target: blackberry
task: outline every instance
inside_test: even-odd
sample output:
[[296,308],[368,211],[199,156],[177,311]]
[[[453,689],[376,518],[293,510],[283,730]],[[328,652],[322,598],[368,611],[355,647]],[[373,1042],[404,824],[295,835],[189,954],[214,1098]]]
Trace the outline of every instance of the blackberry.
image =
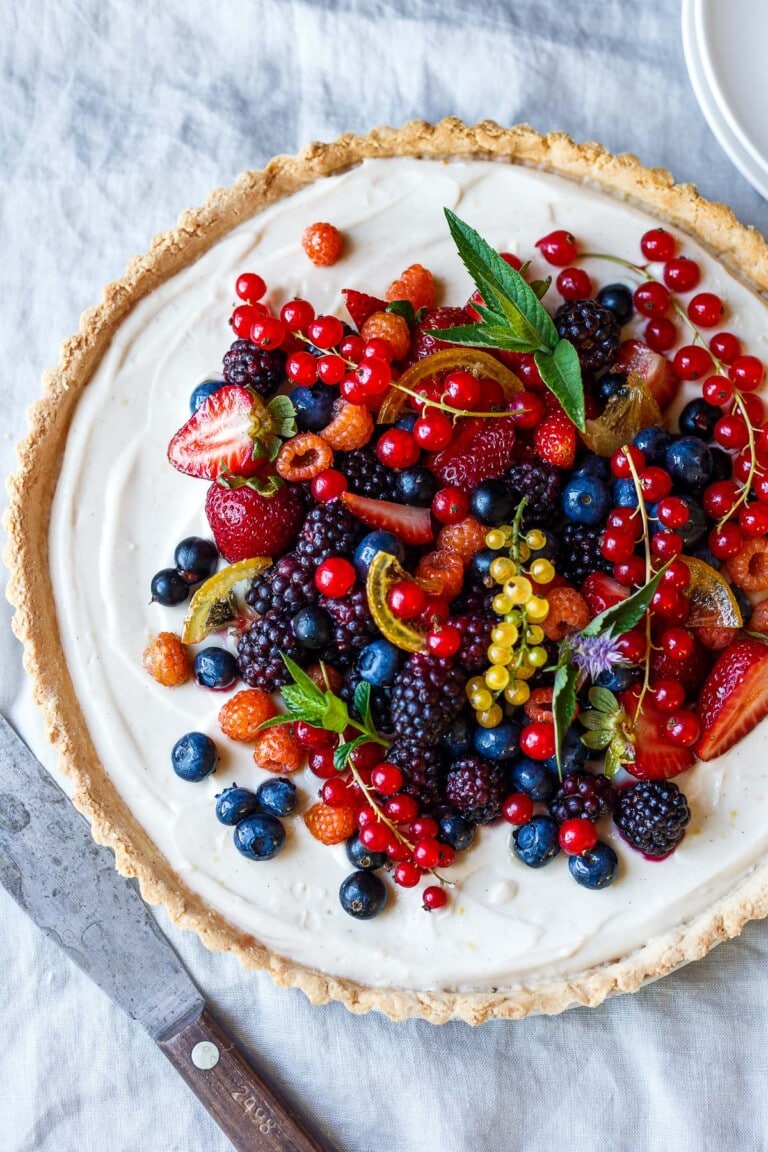
[[426,653],[416,653],[411,656],[394,680],[392,695],[392,717],[394,729],[403,738],[416,741],[422,748],[434,743],[453,722],[464,704],[465,673],[449,661]]
[[339,659],[348,660],[378,636],[378,631],[369,610],[365,588],[355,586],[349,594],[342,598],[321,597],[320,604],[333,620],[331,662],[338,663]]
[[585,818],[594,822],[610,810],[613,793],[612,785],[605,775],[582,772],[575,772],[565,777],[561,786],[549,805],[550,814],[560,823],[573,818]]
[[294,637],[291,618],[272,609],[254,622],[243,634],[238,642],[237,659],[242,679],[249,685],[270,692],[288,683],[291,678],[281,657],[281,651],[299,663],[307,657]]
[[333,466],[347,478],[348,487],[351,492],[364,496],[392,501],[396,500],[396,473],[381,463],[369,445],[352,451],[336,453]]
[[443,793],[446,801],[464,817],[478,824],[487,824],[499,817],[506,791],[506,773],[501,766],[477,756],[468,756],[454,762],[446,775]]
[[597,571],[612,572],[612,563],[603,557],[600,548],[603,531],[602,527],[594,527],[572,523],[568,523],[562,529],[557,570],[567,581],[579,587],[590,573]]
[[223,375],[227,383],[253,389],[262,399],[267,400],[276,392],[285,379],[285,354],[278,349],[265,350],[248,340],[236,340],[224,356],[223,367]]
[[480,672],[488,665],[487,650],[491,641],[491,631],[497,618],[484,613],[475,612],[455,618],[454,622],[461,632],[462,640],[456,659],[468,674],[475,674]]
[[543,525],[552,524],[559,517],[562,482],[560,470],[543,461],[527,461],[513,465],[507,472],[506,478],[515,506],[523,499],[527,501],[524,514],[526,522],[534,520]]
[[[372,686],[370,696],[371,713],[375,728],[379,734],[390,734],[393,730],[391,707],[391,701],[392,691],[391,686],[377,687]],[[356,668],[351,668],[345,673],[343,682],[339,691],[339,696],[346,701],[350,708],[350,712],[353,716],[361,719],[353,706],[355,690],[363,678]]]
[[352,515],[339,500],[328,504],[319,505],[311,509],[307,515],[296,545],[296,552],[300,557],[314,566],[331,556],[351,556],[361,536],[360,522]]
[[690,813],[686,797],[674,782],[667,780],[650,780],[640,782],[620,791],[614,805],[614,820],[623,837],[634,849],[653,859],[663,858],[676,848],[683,838],[690,819]]
[[424,748],[414,741],[404,737],[395,741],[386,754],[387,761],[396,765],[402,770],[404,781],[403,792],[414,797],[422,807],[431,807],[439,802],[442,771],[442,764],[439,752],[435,747]]
[[561,338],[569,341],[574,345],[583,371],[592,374],[612,364],[617,355],[621,338],[620,326],[614,314],[594,300],[583,300],[572,302],[567,302],[560,306],[554,316],[555,325]]
[[294,553],[289,553],[282,557],[262,575],[254,579],[245,596],[246,602],[260,616],[273,612],[283,615],[294,615],[303,608],[315,604],[319,595],[314,583],[314,566],[306,559]]

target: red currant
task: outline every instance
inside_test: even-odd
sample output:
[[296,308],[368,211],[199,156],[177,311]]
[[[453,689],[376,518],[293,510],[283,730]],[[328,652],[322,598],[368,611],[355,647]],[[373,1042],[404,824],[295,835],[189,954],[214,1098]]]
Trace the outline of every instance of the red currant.
[[442,908],[446,906],[448,902],[448,895],[444,888],[436,885],[430,885],[424,889],[422,896],[424,909],[430,912]]
[[672,486],[672,479],[668,472],[660,467],[652,466],[642,470],[639,474],[640,486],[646,501],[654,503],[665,497],[670,493]]
[[438,490],[432,501],[432,513],[439,522],[445,524],[455,524],[467,517],[469,506],[469,499],[466,493],[456,487],[448,487]]
[[266,350],[272,350],[278,348],[286,338],[287,332],[285,324],[277,318],[272,316],[260,316],[254,322],[251,328],[250,337],[251,341],[259,347]]
[[502,817],[511,824],[519,826],[527,823],[532,819],[534,812],[534,803],[530,796],[524,793],[511,793],[504,801],[502,808]]
[[606,523],[606,527],[634,533],[638,540],[642,534],[642,521],[637,509],[622,506],[613,509],[609,512]]
[[323,802],[330,807],[353,808],[357,807],[358,801],[356,794],[352,791],[348,780],[338,775],[336,777],[328,779],[324,782],[321,792]]
[[419,883],[422,874],[421,870],[417,865],[407,860],[398,864],[394,871],[393,876],[395,883],[401,887],[408,888],[414,887]]
[[664,316],[649,319],[644,331],[645,342],[655,351],[661,353],[667,352],[676,344],[678,337],[677,329],[673,321]]
[[738,522],[741,529],[747,537],[752,538],[764,537],[768,532],[768,506],[762,503],[755,502],[743,505],[739,511]]
[[709,346],[714,355],[723,363],[728,364],[732,363],[741,353],[742,347],[740,340],[733,334],[728,332],[720,332],[712,336],[709,341]]
[[308,760],[309,769],[314,775],[322,779],[326,780],[336,776],[337,772],[334,762],[334,751],[333,747],[327,747],[322,749],[316,750],[311,753]]
[[369,825],[360,830],[359,835],[360,842],[366,847],[373,852],[385,852],[390,842],[390,833],[386,826],[381,823]]
[[415,464],[419,458],[420,449],[413,436],[406,429],[392,428],[383,434],[377,442],[375,451],[380,462],[392,468],[401,469],[409,467]]
[[347,478],[339,471],[332,469],[328,469],[313,478],[310,485],[313,498],[319,503],[329,503],[339,498],[348,488]]
[[235,287],[236,294],[242,299],[250,303],[260,300],[265,294],[267,289],[266,284],[262,277],[253,273],[243,273],[237,279]]
[[556,281],[557,290],[566,301],[576,301],[588,299],[592,296],[593,289],[590,277],[583,269],[570,267],[563,269],[558,275]]
[[647,648],[647,640],[645,634],[634,629],[625,633],[618,638],[616,645],[624,660],[631,664],[638,664],[642,662],[645,656]]
[[753,469],[754,461],[748,448],[746,448],[734,457],[732,461],[733,476],[738,481],[742,483],[746,483]]
[[685,698],[685,689],[680,681],[669,678],[661,678],[653,684],[652,689],[656,705],[659,710],[666,713],[675,711],[681,707]]
[[351,333],[343,338],[338,346],[338,353],[347,360],[357,364],[363,357],[364,342],[361,336],[355,333]]
[[702,501],[703,509],[711,519],[718,520],[730,514],[739,496],[739,487],[733,480],[722,480],[710,484],[704,491]]
[[704,399],[713,406],[723,407],[732,401],[734,394],[733,384],[725,377],[718,375],[712,375],[706,380],[702,386],[702,394]]
[[459,628],[450,624],[445,624],[428,632],[425,643],[428,650],[435,655],[441,658],[450,658],[458,652],[462,641],[462,634]]
[[723,317],[724,307],[722,300],[716,294],[704,292],[696,295],[689,301],[687,311],[692,322],[703,328],[715,327]]
[[741,355],[732,362],[729,368],[729,376],[735,386],[745,392],[753,391],[759,388],[763,381],[765,368],[761,360],[751,355]]
[[379,823],[380,819],[379,815],[375,809],[368,804],[364,804],[358,811],[356,817],[356,821],[360,829]]
[[344,377],[346,373],[346,366],[342,358],[339,356],[331,354],[322,356],[317,359],[317,373],[320,380],[331,386],[338,385]]
[[365,342],[362,352],[363,359],[380,359],[390,363],[394,358],[394,351],[389,341],[380,337],[372,337]]
[[635,307],[639,313],[651,316],[663,316],[669,309],[671,302],[670,292],[663,285],[655,281],[651,281],[640,285],[636,288],[633,297]]
[[738,413],[732,413],[722,417],[716,422],[713,435],[718,444],[729,450],[738,450],[742,448],[748,443],[749,437],[748,429],[744,418]]
[[302,747],[312,750],[319,750],[335,744],[337,738],[336,734],[325,729],[313,726],[303,721],[296,721],[293,725],[293,732],[296,742]]
[[645,458],[641,450],[631,445],[626,449],[622,448],[614,452],[609,463],[614,476],[624,479],[633,477],[629,459],[630,457],[636,470],[639,471],[645,467]]
[[748,421],[755,427],[762,425],[765,419],[765,404],[761,397],[753,393],[743,393],[741,400]]
[[371,357],[364,360],[355,370],[354,375],[364,389],[367,395],[377,400],[381,398],[390,386],[392,378],[392,371],[389,363],[385,359]]
[[648,231],[641,237],[640,246],[643,254],[649,261],[663,262],[669,260],[675,255],[677,243],[674,237],[663,228],[656,228]]
[[289,356],[286,361],[286,374],[291,381],[301,386],[310,386],[317,380],[317,360],[311,353],[304,351],[296,351]]
[[547,388],[540,374],[533,355],[529,353],[524,353],[519,358],[517,369],[517,374],[520,379],[524,381],[528,389],[541,393],[545,393]]
[[250,331],[253,324],[259,317],[259,313],[254,308],[249,305],[242,305],[235,308],[232,314],[230,322],[235,333],[240,339],[248,339],[250,335]]
[[645,561],[642,557],[633,555],[626,561],[614,564],[613,569],[614,578],[620,583],[628,587],[639,587],[646,582],[646,572]]
[[[651,602],[651,610],[663,620],[671,624],[681,623],[687,616],[687,602],[682,594],[676,589],[662,584],[655,592]],[[685,605],[685,611],[681,606]]]
[[388,592],[387,599],[388,605],[395,616],[400,619],[409,620],[418,617],[425,610],[427,597],[423,589],[412,581],[405,580],[394,583]]
[[315,316],[314,308],[308,301],[297,298],[285,303],[280,310],[280,317],[290,332],[304,332]]
[[520,747],[524,754],[535,760],[546,760],[555,755],[555,747],[554,724],[536,721],[523,728],[519,741]]
[[543,257],[549,264],[559,267],[564,267],[573,263],[577,256],[578,252],[576,241],[572,234],[564,230],[556,230],[537,241],[535,246],[540,250]]
[[450,603],[445,597],[439,596],[428,596],[426,600],[425,607],[419,618],[420,621],[425,627],[434,629],[437,626],[446,623],[450,614]]
[[480,385],[478,380],[472,373],[462,370],[455,370],[447,374],[443,381],[443,395],[446,401],[454,407],[463,410],[474,410],[479,400],[480,394]]
[[416,818],[418,811],[418,803],[414,798],[408,795],[396,795],[387,800],[384,808],[384,812],[388,819],[397,824],[408,823]]
[[661,637],[661,647],[664,653],[672,660],[682,662],[687,661],[694,653],[694,640],[690,633],[681,627],[671,627],[664,630]]
[[516,428],[523,430],[530,430],[536,428],[543,418],[545,411],[544,401],[538,394],[528,391],[515,393],[508,402],[508,410]]
[[726,560],[735,556],[742,549],[744,542],[744,536],[738,525],[732,522],[727,522],[720,527],[716,527],[711,530],[708,537],[708,545],[711,552],[717,559]]
[[440,843],[435,839],[430,837],[418,840],[414,846],[413,851],[413,858],[415,863],[425,870],[434,869],[437,865],[440,854]]
[[686,710],[681,710],[670,715],[665,724],[665,730],[671,742],[676,745],[684,747],[691,747],[699,737],[700,728],[699,723],[693,712]]
[[564,821],[560,827],[558,837],[560,846],[568,855],[581,855],[595,847],[598,839],[597,831],[593,823],[585,818],[574,818]]
[[688,292],[697,287],[701,276],[701,269],[697,262],[687,257],[675,257],[666,262],[663,269],[663,276],[665,284],[672,290],[679,292]]
[[635,551],[635,537],[625,530],[607,529],[603,535],[601,543],[601,554],[608,560],[612,562],[621,562],[628,561]]
[[382,749],[380,745],[371,741],[367,741],[354,749],[350,756],[350,762],[363,777],[381,762]]
[[689,507],[684,500],[679,497],[667,496],[660,501],[657,508],[657,515],[659,522],[667,528],[675,529],[683,527],[688,522],[690,515]]
[[344,597],[354,586],[356,579],[356,571],[351,562],[342,557],[331,557],[321,562],[315,571],[314,582],[318,590],[329,598],[334,599]]
[[400,768],[393,764],[381,762],[372,769],[371,778],[371,786],[383,796],[392,796],[400,791],[403,785],[403,776]]
[[410,824],[410,832],[416,839],[437,837],[439,831],[439,827],[436,821],[430,817],[420,816]]
[[676,373],[681,379],[688,381],[694,381],[711,374],[713,366],[711,354],[704,348],[698,345],[686,345],[676,353],[673,362],[673,366]]
[[312,343],[318,348],[325,350],[335,347],[344,338],[344,327],[341,321],[337,317],[326,315],[314,318],[307,327],[307,334]]
[[439,452],[449,445],[453,437],[453,425],[446,413],[433,409],[418,419],[414,425],[413,438],[419,447],[428,451]]
[[663,561],[668,561],[681,554],[684,548],[684,541],[680,535],[671,531],[663,530],[655,533],[651,541],[651,552],[654,557]]

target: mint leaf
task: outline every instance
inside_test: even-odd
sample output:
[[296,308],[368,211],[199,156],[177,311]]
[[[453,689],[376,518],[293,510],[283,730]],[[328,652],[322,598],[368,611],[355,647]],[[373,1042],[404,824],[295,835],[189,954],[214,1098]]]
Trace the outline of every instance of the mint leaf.
[[585,411],[584,392],[580,365],[576,351],[572,344],[565,340],[560,340],[551,352],[535,351],[534,356],[535,362],[543,381],[559,401],[567,415],[580,431],[585,431]]
[[615,635],[620,635],[634,628],[642,618],[670,562],[663,566],[650,581],[627,599],[605,610],[592,620],[580,633],[585,636],[600,636],[610,631]]
[[294,717],[284,714],[282,714],[271,718],[261,723],[258,727],[258,731],[262,731],[272,727],[284,725],[293,722]]
[[281,689],[282,698],[288,713],[294,719],[300,719],[315,726],[321,724],[324,713],[323,705],[307,697],[302,688],[296,685],[287,685]]
[[357,686],[354,692],[354,706],[361,717],[364,725],[370,731],[376,731],[372,719],[370,700],[371,696],[371,685],[363,679]]
[[320,726],[329,731],[340,733],[344,731],[349,723],[349,715],[347,706],[345,702],[329,692],[325,696],[325,708],[321,715]]
[[404,318],[411,328],[416,322],[416,315],[412,303],[408,300],[397,300],[389,303],[386,307],[386,311],[400,316]]
[[428,329],[427,332],[445,342],[457,345],[479,348],[506,349],[514,351],[530,351],[530,347],[526,344],[523,348],[518,348],[511,342],[506,327],[490,327],[484,324],[474,324],[445,329]]
[[333,759],[335,768],[340,771],[345,768],[350,757],[357,747],[366,742],[366,736],[358,736],[352,741],[342,744],[335,750]]
[[556,752],[558,771],[562,777],[561,753],[563,740],[566,732],[573,720],[576,713],[576,690],[578,678],[578,669],[571,663],[562,663],[557,666],[553,690],[552,709],[555,730]]
[[281,657],[295,684],[303,689],[305,693],[309,698],[313,699],[321,704],[325,704],[325,694],[311,679],[307,674],[292,658],[281,652]]
[[540,301],[548,291],[552,281],[552,277],[548,276],[545,280],[533,280],[528,282],[531,289]]

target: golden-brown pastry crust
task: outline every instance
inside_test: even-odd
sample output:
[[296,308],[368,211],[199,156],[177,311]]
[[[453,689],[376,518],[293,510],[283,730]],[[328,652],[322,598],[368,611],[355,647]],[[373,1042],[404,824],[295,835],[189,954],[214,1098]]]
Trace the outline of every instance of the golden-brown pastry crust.
[[613,993],[636,990],[644,983],[702,956],[721,940],[737,935],[748,920],[768,916],[768,863],[758,863],[732,894],[690,922],[655,939],[632,954],[568,978],[493,990],[450,992],[368,987],[313,970],[277,955],[212,911],[176,874],[119,797],[96,754],[69,677],[59,636],[48,562],[48,534],[51,506],[73,410],[116,330],[138,300],[195,259],[225,233],[269,204],[320,178],[340,172],[367,158],[400,155],[436,158],[477,157],[528,165],[592,184],[613,195],[628,198],[704,243],[731,269],[760,290],[768,291],[768,247],[758,232],[740,225],[729,208],[703,200],[692,185],[675,184],[666,170],[645,168],[633,155],[612,155],[596,143],[576,144],[562,132],[542,136],[526,125],[505,129],[488,120],[473,127],[451,118],[434,125],[414,120],[400,129],[381,127],[364,136],[343,135],[330,144],[312,143],[295,157],[277,156],[261,171],[244,172],[231,188],[216,190],[201,208],[183,213],[176,228],[155,238],[148,253],[129,262],[124,278],[106,287],[102,302],[82,315],[79,333],[62,344],[59,366],[44,375],[44,396],[29,408],[30,433],[19,447],[19,471],[9,478],[10,505],[4,521],[9,537],[4,559],[11,572],[8,596],[15,609],[14,630],[24,645],[24,661],[62,770],[73,780],[75,805],[89,818],[95,839],[113,848],[119,871],[138,878],[145,900],[165,906],[176,925],[196,932],[211,950],[234,952],[246,968],[266,969],[278,984],[300,987],[314,1004],[338,999],[356,1014],[377,1009],[396,1021],[418,1015],[438,1024],[456,1016],[474,1025],[490,1018],[520,1018],[532,1012],[556,1013],[576,1004],[594,1006]]

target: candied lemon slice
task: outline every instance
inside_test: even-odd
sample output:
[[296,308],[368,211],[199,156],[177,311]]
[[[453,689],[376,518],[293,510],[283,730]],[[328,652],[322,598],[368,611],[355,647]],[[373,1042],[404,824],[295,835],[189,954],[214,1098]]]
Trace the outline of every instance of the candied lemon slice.
[[228,566],[212,576],[199,587],[191,599],[183,627],[182,639],[185,644],[198,644],[211,633],[223,628],[237,616],[238,608],[235,589],[239,583],[253,579],[273,563],[270,557],[256,557],[243,560]]
[[661,425],[663,421],[659,406],[652,393],[639,375],[630,373],[624,394],[611,397],[601,417],[586,421],[585,431],[581,433],[582,439],[589,449],[601,456],[609,457],[623,445],[631,442],[638,432],[647,427]]
[[412,623],[397,618],[392,612],[388,603],[388,593],[394,584],[403,580],[410,580],[429,593],[436,593],[440,590],[438,582],[430,579],[415,578],[405,571],[394,556],[389,553],[381,551],[376,553],[367,573],[366,591],[369,608],[374,621],[383,636],[397,647],[410,652],[423,651],[425,644],[426,630],[421,630]]
[[686,627],[722,627],[738,629],[744,625],[740,608],[729,583],[711,566],[698,558],[680,555],[678,559],[687,565],[691,574],[691,581],[685,593],[690,605],[690,611],[686,623]]
[[[397,383],[413,391],[418,391],[418,385],[425,380],[459,369],[468,371],[477,377],[491,378],[501,385],[507,397],[525,389],[524,385],[513,372],[487,352],[457,347],[440,350],[417,362],[404,372]],[[393,423],[399,416],[408,399],[408,395],[394,386],[386,395],[377,418],[379,423]]]

